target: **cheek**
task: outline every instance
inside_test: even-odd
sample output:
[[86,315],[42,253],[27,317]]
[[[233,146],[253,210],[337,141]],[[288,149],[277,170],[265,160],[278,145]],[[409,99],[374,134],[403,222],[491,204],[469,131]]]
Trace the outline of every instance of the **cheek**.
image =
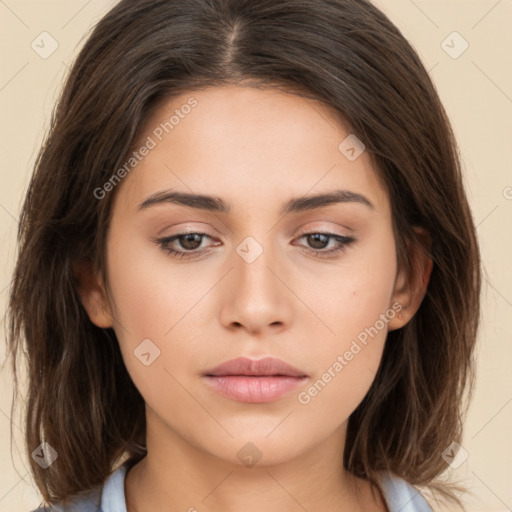
[[140,240],[140,235],[135,234],[131,237],[125,236],[111,239],[109,257],[109,280],[114,300],[114,315],[121,328],[121,332],[128,331],[131,337],[148,337],[163,338],[176,323],[208,288],[206,282],[201,283],[197,278],[193,266],[178,264],[151,242]]
[[353,339],[376,323],[379,330],[386,331],[379,320],[386,312],[395,315],[391,307],[396,271],[395,245],[391,231],[382,230],[377,234],[367,238],[360,246],[349,249],[338,262],[331,265],[316,265],[314,272],[303,273],[297,280],[299,285],[296,289],[321,322],[318,327],[322,332],[322,338],[328,343],[340,350]]
[[205,337],[204,313],[214,295],[208,295],[212,285],[218,279],[209,272],[198,272],[196,265],[181,264],[174,262],[161,250],[144,241],[137,242],[137,236],[117,236],[117,232],[113,232],[108,246],[109,285],[114,316],[116,324],[116,334],[127,370],[144,398],[150,403],[164,390],[170,391],[169,398],[174,396],[171,391],[179,391],[179,384],[171,378],[171,374],[182,380],[178,374],[192,374],[197,371],[197,355],[201,348],[201,342]]
[[[302,281],[302,293],[307,295],[309,304],[321,322],[317,324],[315,339],[320,340],[308,348],[307,360],[313,361],[318,371],[312,383],[299,398],[299,403],[309,406],[319,414],[334,414],[336,422],[345,419],[358,405],[372,384],[380,363],[388,331],[388,324],[398,311],[391,305],[396,270],[395,247],[391,232],[382,232],[370,245],[347,256],[341,264],[329,270],[329,279],[316,275],[315,280],[323,286],[312,287],[308,277]],[[332,410],[333,403],[337,409]]]

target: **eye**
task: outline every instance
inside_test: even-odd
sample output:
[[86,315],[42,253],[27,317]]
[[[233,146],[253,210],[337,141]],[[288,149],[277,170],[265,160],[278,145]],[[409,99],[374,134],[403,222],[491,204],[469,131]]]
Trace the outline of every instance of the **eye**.
[[[193,232],[182,233],[154,240],[162,249],[172,256],[181,259],[195,257],[206,251],[197,251],[204,237],[211,239],[212,237],[205,233]],[[184,250],[177,249],[170,246],[177,241]]]
[[[313,252],[316,256],[323,257],[329,257],[345,250],[349,246],[356,241],[353,237],[349,237],[332,233],[314,232],[302,234],[298,239],[306,238],[308,244],[313,247],[305,247],[309,252]],[[331,241],[334,241],[335,247],[328,250],[324,250],[326,245],[327,247]]]

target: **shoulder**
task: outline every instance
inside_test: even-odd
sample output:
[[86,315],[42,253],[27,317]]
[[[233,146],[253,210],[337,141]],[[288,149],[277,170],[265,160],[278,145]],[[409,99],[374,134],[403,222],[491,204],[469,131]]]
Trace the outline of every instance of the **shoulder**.
[[97,488],[80,497],[76,497],[71,501],[66,503],[60,502],[50,506],[42,506],[30,512],[99,512],[100,510],[101,488]]
[[382,472],[379,477],[379,482],[390,512],[432,512],[432,508],[430,507],[425,499],[417,489],[403,479],[391,473]]
[[127,468],[127,464],[123,464],[108,477],[103,486],[98,487],[79,497],[76,497],[66,504],[62,502],[46,507],[40,507],[30,512],[126,512],[126,508],[124,490],[124,481]]

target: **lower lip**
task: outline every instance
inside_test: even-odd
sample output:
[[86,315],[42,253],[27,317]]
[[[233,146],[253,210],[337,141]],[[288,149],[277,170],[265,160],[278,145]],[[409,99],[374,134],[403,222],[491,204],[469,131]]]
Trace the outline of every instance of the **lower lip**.
[[240,402],[251,403],[265,403],[274,401],[289,393],[302,385],[307,379],[307,377],[275,376],[245,376],[241,375],[231,376],[205,376],[206,380],[211,387],[218,392],[226,397]]

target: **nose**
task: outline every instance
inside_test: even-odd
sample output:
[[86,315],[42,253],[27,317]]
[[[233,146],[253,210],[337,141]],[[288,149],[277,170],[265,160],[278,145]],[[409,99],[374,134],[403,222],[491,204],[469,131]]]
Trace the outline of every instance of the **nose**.
[[244,329],[253,334],[260,333],[265,334],[269,330],[273,333],[287,328],[291,322],[293,294],[287,282],[290,278],[282,255],[278,255],[276,250],[272,250],[269,244],[262,244],[252,237],[248,237],[237,247],[233,254],[230,262],[234,268],[230,273],[227,285],[223,290],[222,304],[220,315],[222,324],[229,329]]

